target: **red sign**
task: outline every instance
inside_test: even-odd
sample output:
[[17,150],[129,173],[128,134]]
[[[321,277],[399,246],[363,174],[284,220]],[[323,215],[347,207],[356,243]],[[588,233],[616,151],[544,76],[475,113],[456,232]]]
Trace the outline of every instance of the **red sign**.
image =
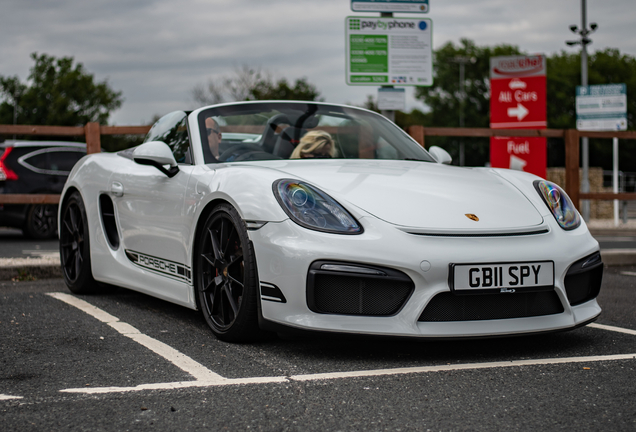
[[[490,62],[491,93],[490,104],[490,127],[494,129],[516,129],[535,128],[542,129],[547,127],[547,98],[546,61],[544,55],[529,56],[491,57]],[[491,166],[497,168],[506,168],[526,171],[545,178],[547,162],[547,138],[499,137],[492,137],[490,149]]]
[[522,128],[547,128],[547,113],[546,76],[534,76],[491,80],[491,93],[490,106],[491,112],[490,127],[499,129]]
[[546,178],[547,156],[547,139],[543,137],[492,137],[490,145],[490,159],[492,167],[514,169],[527,172]]

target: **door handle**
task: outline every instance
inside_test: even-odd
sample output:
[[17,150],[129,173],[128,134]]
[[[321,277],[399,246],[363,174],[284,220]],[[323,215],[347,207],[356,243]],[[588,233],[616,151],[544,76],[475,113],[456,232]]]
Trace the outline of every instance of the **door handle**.
[[124,194],[124,189],[123,185],[119,182],[112,182],[110,190],[113,195],[117,197],[122,197]]

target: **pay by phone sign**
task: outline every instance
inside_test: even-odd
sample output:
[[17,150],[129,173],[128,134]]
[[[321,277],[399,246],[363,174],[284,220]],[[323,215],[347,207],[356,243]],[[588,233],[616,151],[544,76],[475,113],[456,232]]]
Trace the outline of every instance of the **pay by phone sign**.
[[432,24],[431,19],[411,18],[393,18],[361,17],[346,17],[345,24],[346,32],[346,80],[349,85],[370,85],[431,86],[433,81],[432,70],[432,32],[431,28]]

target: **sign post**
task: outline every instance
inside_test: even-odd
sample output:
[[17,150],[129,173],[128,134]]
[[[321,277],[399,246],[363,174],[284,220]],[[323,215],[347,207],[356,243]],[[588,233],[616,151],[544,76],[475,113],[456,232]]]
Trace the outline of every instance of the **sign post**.
[[[576,101],[577,129],[591,131],[616,131],[627,130],[627,107],[626,84],[615,84],[584,86],[576,86]],[[613,193],[619,193],[618,180],[619,163],[618,152],[618,138],[613,138]],[[619,201],[614,199],[614,225],[619,226]]]
[[[490,128],[497,129],[547,128],[547,104],[546,61],[543,55],[527,56],[491,57],[490,62],[491,94],[490,103]],[[490,157],[491,167],[516,169],[532,173],[541,177],[546,178],[547,156],[547,139],[543,137],[491,137]]]
[[429,10],[429,0],[351,0],[351,10],[355,12],[379,12],[384,13],[388,12],[419,13],[427,13]]

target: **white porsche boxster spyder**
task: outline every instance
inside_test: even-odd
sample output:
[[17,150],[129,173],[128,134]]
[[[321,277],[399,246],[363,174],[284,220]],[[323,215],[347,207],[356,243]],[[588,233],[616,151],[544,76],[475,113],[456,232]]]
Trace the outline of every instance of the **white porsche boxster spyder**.
[[449,166],[450,156],[439,147],[427,151],[394,124],[374,112],[347,106],[309,102],[243,102],[170,113],[156,122],[141,145],[121,152],[88,155],[75,165],[62,193],[59,214],[60,251],[65,282],[73,293],[88,293],[102,283],[124,287],[201,311],[214,334],[227,342],[254,339],[261,331],[295,329],[342,333],[439,338],[506,336],[573,329],[595,320],[602,311],[597,303],[603,271],[599,248],[565,192],[557,185],[522,171]]

